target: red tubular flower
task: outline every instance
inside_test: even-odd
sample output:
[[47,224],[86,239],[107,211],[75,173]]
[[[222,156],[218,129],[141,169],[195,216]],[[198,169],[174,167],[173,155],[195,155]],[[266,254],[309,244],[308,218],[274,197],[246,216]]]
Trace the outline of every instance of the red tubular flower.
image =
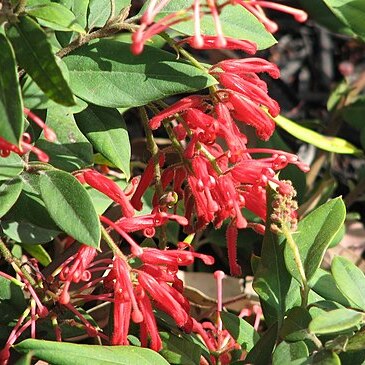
[[160,127],[163,120],[168,118],[176,114],[186,110],[190,108],[202,108],[205,97],[200,95],[194,95],[187,97],[183,98],[177,102],[165,109],[161,112],[152,118],[149,123],[152,130],[156,129]]
[[111,345],[129,345],[128,337],[127,339],[129,329],[132,306],[130,301],[126,301],[124,293],[120,291],[116,291],[114,297],[114,318],[113,316],[114,323],[114,328],[111,339]]
[[140,323],[140,338],[142,346],[147,347],[148,345],[148,340],[147,336],[150,335],[150,348],[156,351],[160,351],[162,348],[162,342],[158,330],[155,318],[151,304],[149,299],[141,285],[137,285],[135,289],[138,302],[140,308],[143,315],[144,321]]
[[276,3],[270,1],[252,0],[231,0],[231,4],[239,4],[244,7],[254,15],[266,28],[269,32],[274,33],[278,30],[278,24],[267,18],[262,8],[267,8],[283,12],[288,14],[294,16],[295,20],[299,22],[303,22],[307,20],[308,15],[304,11],[287,6],[282,4]]
[[231,92],[228,95],[228,101],[232,104],[233,108],[232,114],[234,118],[245,123],[246,124],[252,126],[256,129],[256,133],[258,137],[265,141],[269,139],[273,133],[275,129],[275,122],[256,104],[250,100],[241,96],[239,93]]
[[241,50],[251,55],[255,54],[257,50],[257,44],[254,42],[246,40],[239,40],[234,38],[224,37],[225,42],[225,46],[219,45],[219,42],[223,40],[216,36],[203,35],[201,38],[201,42],[197,46],[195,36],[185,38],[177,43],[180,45],[183,44],[188,44],[192,47],[204,50],[215,49]]
[[251,58],[239,59],[230,59],[224,60],[215,65],[212,69],[220,68],[224,71],[234,73],[240,75],[243,73],[262,73],[264,72],[269,74],[272,78],[276,79],[280,77],[280,71],[277,65],[268,61],[264,59],[252,57]]
[[[64,286],[60,295],[59,302],[62,304],[67,304],[70,300],[70,296],[68,292],[70,286],[72,282],[77,283],[81,281],[88,281],[91,277],[91,273],[87,269],[90,264],[94,259],[97,253],[96,249],[90,246],[82,245],[79,249],[77,253],[69,258],[63,265],[62,269],[60,273],[60,280],[64,282]],[[72,262],[72,265],[68,265],[68,264]]]
[[191,320],[189,315],[180,304],[166,289],[162,288],[158,281],[150,275],[140,270],[135,270],[138,274],[138,281],[143,288],[143,289],[147,291],[152,298],[167,314],[171,316],[179,327],[183,327],[188,324]]
[[112,180],[101,174],[95,170],[88,169],[82,172],[83,179],[86,183],[107,196],[120,205],[122,212],[125,217],[132,217],[134,214],[134,209],[130,202],[127,198],[122,189]]
[[191,265],[194,262],[195,258],[199,258],[207,265],[211,265],[214,263],[214,259],[212,256],[206,255],[191,251],[181,250],[160,250],[152,248],[143,248],[143,253],[139,257],[144,263],[153,265],[166,265],[174,267],[185,266]]
[[[154,179],[154,162],[155,164],[154,158],[151,158],[148,163],[146,168],[138,184],[130,201],[131,205],[137,210],[141,210],[142,208],[142,202],[141,200],[143,195]],[[162,167],[164,163],[165,159],[164,153],[163,155],[162,152],[159,156],[159,166]]]
[[229,263],[230,268],[230,272],[232,276],[241,276],[242,274],[241,268],[237,263],[237,243],[238,231],[236,226],[233,221],[228,227],[226,233],[227,246]]
[[235,91],[239,93],[243,96],[251,101],[256,103],[259,105],[263,105],[267,107],[270,114],[275,118],[280,112],[280,108],[277,102],[269,97],[266,92],[259,87],[252,83],[248,81],[233,73],[224,72],[219,74],[219,79],[221,84],[227,89]]

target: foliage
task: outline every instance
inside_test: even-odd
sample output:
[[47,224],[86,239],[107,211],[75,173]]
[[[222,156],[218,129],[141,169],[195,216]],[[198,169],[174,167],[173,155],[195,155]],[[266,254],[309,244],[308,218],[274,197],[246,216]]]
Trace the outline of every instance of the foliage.
[[[304,124],[281,115],[278,103],[270,97],[262,73],[278,79],[280,71],[275,64],[252,55],[275,44],[276,23],[265,16],[259,4],[293,15],[298,22],[307,19],[304,11],[269,2],[251,1],[148,1],[142,6],[139,1],[117,0],[7,0],[0,3],[0,259],[0,363],[31,364],[36,358],[53,364],[136,364],[349,364],[365,362],[365,277],[360,268],[344,257],[336,256],[327,270],[321,267],[326,251],[340,242],[346,225],[346,208],[363,197],[365,183],[360,174],[346,198],[334,196],[335,182],[330,170],[335,156],[343,154],[360,161],[365,147],[365,128],[362,121],[365,101],[360,83],[345,76],[328,99],[329,126]],[[362,0],[319,0],[317,5],[302,0],[302,7],[315,22],[359,42],[365,40],[365,6]],[[228,310],[230,300],[222,304],[222,270],[245,280],[252,273],[255,299],[238,309]],[[193,264],[191,270],[213,272],[217,283],[218,303],[193,288],[184,289],[178,271]],[[319,149],[309,174],[307,163],[289,151],[288,140],[291,146],[308,145]],[[342,122],[359,132],[359,145],[335,134]],[[216,50],[225,51],[207,61],[204,55]],[[251,57],[238,59],[244,52]],[[222,59],[229,53],[233,59]]]

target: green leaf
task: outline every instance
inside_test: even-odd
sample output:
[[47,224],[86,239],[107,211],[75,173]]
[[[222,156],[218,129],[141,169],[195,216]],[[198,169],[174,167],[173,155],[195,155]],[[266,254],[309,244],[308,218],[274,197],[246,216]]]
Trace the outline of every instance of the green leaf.
[[361,96],[354,102],[347,106],[342,109],[342,115],[344,119],[349,125],[358,130],[360,130],[364,127],[363,118],[365,111],[365,96]]
[[64,59],[70,73],[70,81],[71,87],[75,94],[85,100],[94,104],[107,107],[133,107],[147,104],[152,101],[176,94],[201,90],[216,83],[215,78],[187,63],[176,59],[176,55],[151,47],[147,47],[141,56],[137,57],[131,54],[129,44],[111,40],[103,39],[95,43],[83,46]]
[[278,117],[274,118],[275,122],[288,133],[299,139],[323,150],[340,154],[356,154],[362,152],[353,145],[342,138],[326,136],[304,127],[280,115]]
[[355,335],[349,338],[345,348],[346,348],[346,351],[360,351],[364,349],[365,349],[365,334],[364,330],[358,331],[360,332],[355,333]]
[[[300,297],[298,288],[299,284],[293,280],[286,268],[284,258],[284,249],[283,238],[276,235],[270,230],[271,220],[267,218],[266,227],[267,227],[264,238],[262,248],[261,258],[255,273],[255,277],[253,283],[253,287],[259,296],[263,309],[266,320],[270,325],[278,321],[280,326],[287,310],[296,305],[300,302]],[[272,194],[272,190],[268,194],[268,206],[270,210],[266,216],[271,217],[272,206],[271,208]]]
[[47,112],[46,124],[55,131],[58,140],[54,142],[50,142],[45,139],[43,133],[36,143],[36,146],[41,149],[49,155],[50,159],[49,163],[60,169],[68,171],[72,171],[84,168],[92,165],[93,154],[93,150],[91,145],[85,136],[81,132],[78,127],[71,112],[66,108],[61,106],[55,106],[49,108]]
[[[103,27],[108,19],[110,15],[111,8],[110,7],[110,0],[90,0],[89,7],[88,24],[88,28],[91,29],[95,27]],[[115,16],[119,14],[121,10],[131,4],[131,0],[115,0]]]
[[19,65],[23,68],[45,93],[49,98],[62,105],[70,106],[75,104],[72,92],[63,76],[54,56],[46,35],[42,29],[35,21],[28,17],[18,17],[19,22],[10,25],[7,30],[7,35],[13,45]]
[[341,292],[336,285],[334,277],[328,272],[320,268],[316,272],[311,279],[309,285],[313,291],[314,291],[325,299],[327,300],[334,301],[343,305],[343,306],[350,307],[351,305],[349,301]]
[[0,314],[1,312],[0,321],[0,325],[8,325],[15,320],[16,321],[20,315],[26,308],[26,303],[23,292],[21,288],[11,281],[1,276],[0,277]]
[[365,14],[365,3],[361,0],[323,0],[333,13],[357,35],[365,41],[365,26],[363,21]]
[[90,105],[87,109],[75,116],[76,121],[78,126],[95,148],[100,153],[117,167],[126,175],[126,179],[129,180],[130,176],[130,166],[131,150],[127,128],[123,117],[116,109],[104,108]]
[[250,351],[254,346],[260,338],[259,334],[256,331],[248,322],[237,316],[231,313],[227,312],[221,312],[221,317],[223,324],[225,328],[236,341],[236,342],[242,346],[245,350]]
[[21,245],[24,250],[33,257],[37,259],[37,261],[43,265],[44,266],[48,266],[52,261],[51,257],[42,245],[38,245],[22,243]]
[[16,365],[31,365],[32,361],[32,358],[33,354],[34,353],[30,352],[20,358],[15,364]]
[[[259,49],[264,49],[269,47],[276,43],[275,39],[257,19],[257,18],[244,8],[240,6],[225,6],[220,13],[219,17],[224,35],[228,37],[253,41],[257,43]],[[191,1],[187,0],[174,0],[167,4],[162,10],[157,17],[157,20],[172,13],[191,7]],[[204,15],[201,20],[201,29],[203,34],[212,35],[216,35],[215,23],[211,15]],[[189,20],[173,25],[171,28],[187,35],[194,35],[194,20]]]
[[280,334],[285,340],[290,341],[299,341],[304,340],[308,338],[308,332],[307,328],[312,318],[307,309],[300,307],[294,307],[287,312],[287,316],[285,317],[283,325],[280,330]]
[[333,13],[330,9],[324,2],[323,0],[316,0],[315,2],[304,0],[300,0],[300,3],[304,10],[309,13],[309,17],[322,25],[326,27],[333,32],[340,33],[353,37],[356,34],[350,29],[351,28],[333,14]]
[[16,154],[12,152],[7,158],[0,158],[0,181],[4,180],[8,180],[10,178],[14,177],[22,172],[24,168],[24,162],[19,155]]
[[246,363],[258,365],[266,365],[270,363],[271,356],[277,339],[278,324],[276,323],[266,331],[248,354],[245,360]]
[[332,274],[336,282],[337,286],[342,293],[353,305],[353,306],[362,310],[365,310],[365,277],[363,272],[359,268],[346,258],[339,256],[335,256],[332,262],[331,268]]
[[341,363],[340,359],[337,354],[331,351],[326,350],[322,350],[315,354],[314,355],[309,364],[314,365],[341,365]]
[[293,342],[293,343],[282,341],[276,348],[273,354],[272,364],[277,365],[292,364],[292,361],[295,360],[308,357],[309,355],[308,349],[306,345],[303,341]]
[[86,28],[87,22],[88,9],[89,5],[89,0],[76,0],[78,1],[74,1],[72,6],[72,10],[76,18],[76,22],[80,24],[83,28]]
[[14,205],[4,218],[1,223],[3,229],[5,234],[17,242],[33,244],[45,243],[50,241],[61,232],[49,215],[45,207],[42,199],[40,195],[39,184],[39,175],[23,172],[20,176],[23,182],[23,190]]
[[149,349],[130,346],[113,346],[85,345],[62,342],[57,342],[31,339],[27,339],[13,347],[20,353],[26,353],[32,350],[35,357],[48,362],[59,365],[68,365],[73,363],[79,365],[132,365],[136,364],[141,365],[168,365],[167,361],[157,353]]
[[188,340],[170,333],[164,332],[159,332],[163,343],[163,348],[159,353],[167,360],[169,364],[194,365],[199,364],[201,354],[201,350],[199,346]]
[[16,177],[3,183],[0,187],[0,218],[4,216],[8,212],[18,199],[23,187],[23,181],[18,177]]
[[363,319],[363,314],[356,311],[344,308],[342,308],[320,314],[312,320],[309,325],[309,329],[312,333],[319,334],[327,334],[336,333],[351,329],[361,323]]
[[99,247],[101,233],[99,220],[91,199],[83,186],[71,174],[61,171],[46,171],[40,177],[40,189],[43,200],[49,213],[59,227],[65,232],[80,242],[93,247]]
[[[334,238],[344,221],[346,216],[346,212],[344,204],[341,198],[335,198],[322,205],[299,222],[297,232],[292,235],[298,247],[301,259],[304,266],[306,276],[308,281],[312,278],[319,266],[323,258],[325,252],[332,240]],[[299,271],[295,263],[293,253],[289,246],[290,245],[286,245],[285,250],[285,262],[288,270],[297,281],[301,282]]]
[[77,23],[75,16],[70,10],[61,4],[55,3],[53,2],[51,3],[30,8],[27,8],[27,13],[31,16],[36,17],[41,23],[43,25],[59,31],[74,31],[80,33],[86,33],[82,26]]
[[13,144],[18,145],[24,127],[23,108],[18,78],[14,52],[9,42],[4,34],[0,33],[0,103],[0,137]]

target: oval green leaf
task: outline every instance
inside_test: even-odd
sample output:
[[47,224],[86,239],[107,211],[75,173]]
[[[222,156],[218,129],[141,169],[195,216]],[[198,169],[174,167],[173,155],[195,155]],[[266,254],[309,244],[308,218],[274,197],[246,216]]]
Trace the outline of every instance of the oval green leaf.
[[19,353],[27,353],[31,350],[35,357],[53,364],[62,365],[76,364],[79,365],[99,365],[103,364],[114,365],[130,365],[134,364],[143,365],[168,365],[168,362],[159,354],[149,349],[130,346],[110,346],[86,345],[29,339],[23,341],[14,347]]
[[24,162],[20,156],[12,152],[7,158],[0,158],[0,181],[4,180],[8,180],[10,178],[14,177],[22,172],[24,168]]
[[160,332],[160,336],[162,340],[163,344],[163,348],[160,353],[170,364],[185,365],[194,365],[199,363],[201,355],[201,347],[191,341],[189,341],[185,338],[166,332]]
[[[341,227],[346,217],[346,210],[342,198],[335,198],[322,205],[299,222],[297,231],[293,237],[298,247],[302,263],[303,263],[307,280],[310,280],[320,265],[326,250]],[[285,263],[288,270],[297,281],[301,283],[301,278],[294,259],[293,253],[289,245],[285,245]]]
[[323,150],[340,154],[354,154],[362,152],[353,145],[342,138],[325,136],[321,134],[309,129],[299,125],[296,123],[280,115],[274,119],[276,124],[293,136],[303,141],[313,145]]
[[75,116],[76,121],[78,126],[95,148],[100,153],[117,167],[126,175],[126,179],[129,180],[130,176],[130,168],[131,148],[127,128],[124,119],[120,113],[115,109],[98,107],[94,105],[89,105],[89,107]]
[[348,298],[353,306],[360,309],[365,311],[365,277],[363,272],[359,268],[346,258],[340,256],[336,256],[333,260],[331,266],[331,270],[337,286],[344,296]]
[[24,127],[23,108],[18,78],[14,52],[9,42],[4,34],[0,33],[0,115],[0,137],[13,144],[18,145]]
[[4,216],[11,208],[17,200],[22,190],[23,186],[23,181],[18,177],[17,177],[3,183],[0,187],[0,218]]
[[[221,23],[223,32],[226,37],[230,37],[238,39],[250,40],[257,43],[259,49],[264,49],[269,47],[276,43],[275,39],[258,20],[258,19],[243,7],[238,5],[236,6],[226,6],[221,10],[219,18]],[[191,8],[191,1],[187,0],[175,0],[168,3],[162,10],[157,17],[159,20],[163,17],[187,8]],[[211,15],[206,15],[201,18],[201,29],[203,34],[210,35],[216,35],[216,30],[214,21]],[[194,35],[194,21],[192,20],[187,21],[175,24],[171,28],[187,35]]]
[[50,159],[49,163],[58,168],[67,171],[72,171],[84,168],[92,165],[93,153],[92,146],[85,136],[80,131],[69,108],[63,107],[59,105],[55,105],[48,108],[46,121],[47,125],[54,130],[57,136],[57,140],[54,142],[50,142],[45,139],[43,133],[37,141],[36,146],[41,149],[49,155]]
[[44,31],[35,21],[28,17],[23,16],[18,18],[18,22],[10,25],[7,29],[6,33],[14,48],[19,65],[23,68],[45,93],[49,98],[62,105],[71,106],[75,104],[72,92],[63,76],[61,71],[52,52],[51,46]]
[[308,349],[304,341],[292,342],[294,343],[283,341],[276,348],[273,354],[272,363],[274,365],[278,365],[291,364],[295,360],[302,359],[308,357],[309,353]]
[[21,246],[26,252],[36,259],[40,263],[44,266],[48,266],[52,261],[51,257],[42,245],[21,243]]
[[363,21],[365,14],[365,5],[364,1],[360,0],[323,0],[326,4],[337,17],[340,21],[347,25],[357,36],[365,40],[365,26]]
[[135,107],[176,94],[200,90],[217,83],[216,79],[199,69],[185,62],[176,60],[176,55],[151,47],[147,47],[141,56],[136,57],[130,53],[130,44],[111,40],[103,39],[96,42],[82,47],[63,59],[69,70],[71,87],[75,94],[81,98],[96,105],[115,108],[120,107]]
[[77,22],[74,14],[67,8],[61,4],[52,2],[48,4],[27,8],[27,13],[31,16],[36,17],[40,22],[43,25],[58,31],[74,31],[80,33],[85,33],[85,30]]
[[311,321],[309,325],[309,329],[312,333],[319,334],[325,334],[336,333],[348,330],[362,323],[363,318],[363,314],[356,311],[344,308],[342,308],[320,314]]
[[[107,21],[110,15],[111,11],[111,4],[110,0],[90,0],[89,5],[89,11],[87,12],[88,16],[88,28],[91,29],[95,27],[103,27]],[[121,10],[131,4],[131,0],[114,0],[115,11],[115,15],[119,14]]]
[[261,338],[252,325],[251,325],[246,321],[239,317],[231,313],[227,312],[221,312],[221,317],[223,324],[225,328],[236,341],[239,344],[247,351],[250,351],[258,341]]
[[61,171],[47,171],[40,176],[40,189],[42,198],[49,213],[59,227],[65,232],[80,242],[93,247],[99,247],[101,233],[99,220],[92,202],[85,188],[71,174]]

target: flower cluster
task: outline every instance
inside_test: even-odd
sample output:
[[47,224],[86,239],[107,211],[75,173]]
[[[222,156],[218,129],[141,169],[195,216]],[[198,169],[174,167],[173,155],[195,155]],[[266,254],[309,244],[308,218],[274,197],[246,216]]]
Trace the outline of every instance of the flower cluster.
[[[276,173],[290,164],[294,164],[304,171],[309,168],[294,155],[283,151],[260,148],[247,148],[247,137],[240,127],[250,126],[254,128],[258,137],[267,141],[275,130],[274,118],[279,114],[280,109],[276,101],[269,97],[266,83],[257,75],[264,72],[275,78],[279,77],[279,71],[276,65],[259,58],[247,58],[242,60],[231,59],[219,62],[208,71],[216,77],[220,84],[212,89],[209,96],[192,95],[184,98],[163,110],[149,120],[149,125],[152,130],[159,128],[163,123],[166,127],[173,123],[172,134],[177,143],[175,147],[181,157],[181,163],[166,167],[162,172],[161,179],[162,188],[167,191],[173,191],[185,203],[185,216],[188,220],[187,233],[195,232],[203,229],[211,222],[217,228],[221,227],[224,221],[229,219],[230,223],[227,232],[227,244],[231,275],[240,275],[240,269],[236,262],[236,251],[237,229],[251,227],[262,234],[265,225],[247,222],[242,212],[243,207],[249,209],[265,222],[266,216],[266,186],[270,181],[276,184],[281,194],[291,194],[292,189],[291,185],[278,179]],[[155,159],[151,159],[131,200],[133,208],[141,209],[141,197],[153,179]],[[165,166],[162,153],[158,161],[159,167]],[[269,155],[267,157],[253,158],[257,153]],[[159,199],[154,199],[155,204],[159,205]]]
[[[255,43],[248,41],[225,37],[223,31],[219,16],[225,6],[239,5],[254,15],[265,27],[269,32],[273,33],[278,30],[278,25],[267,17],[263,9],[266,8],[283,12],[294,16],[295,20],[299,22],[303,22],[307,20],[307,15],[304,11],[270,1],[252,0],[230,0],[220,3],[216,0],[194,0],[192,5],[185,9],[180,9],[175,12],[170,12],[165,16],[158,16],[172,0],[151,0],[146,10],[141,19],[141,23],[139,29],[133,34],[132,39],[133,43],[131,49],[134,54],[140,54],[143,50],[144,44],[154,36],[179,23],[193,20],[194,24],[194,36],[188,38],[182,41],[193,47],[199,49],[240,49],[252,54],[249,50],[255,48]],[[211,16],[215,27],[216,35],[214,36],[203,34],[201,27],[201,21],[204,16]]]

